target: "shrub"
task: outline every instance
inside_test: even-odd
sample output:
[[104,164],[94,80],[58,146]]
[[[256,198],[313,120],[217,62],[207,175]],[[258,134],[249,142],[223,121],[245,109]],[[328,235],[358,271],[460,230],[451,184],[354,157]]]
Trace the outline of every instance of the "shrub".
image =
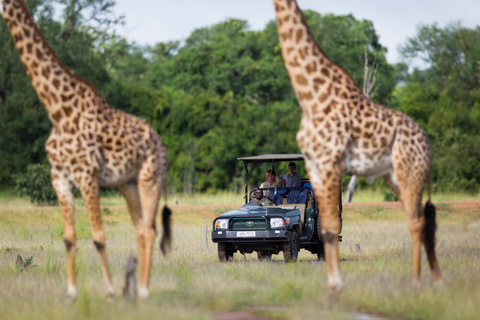
[[31,202],[40,205],[55,205],[57,202],[56,194],[51,183],[50,172],[50,167],[46,164],[32,164],[27,167],[27,173],[14,174],[15,186],[16,190],[23,196],[28,196]]
[[[21,196],[28,196],[31,202],[40,205],[54,205],[58,204],[56,194],[51,183],[50,166],[47,164],[32,164],[27,167],[27,172],[13,175],[16,190],[20,193]],[[100,192],[101,196],[111,196],[120,194],[116,188],[108,187],[106,188],[101,188]],[[80,191],[76,188],[74,188],[74,198],[80,198],[81,196]]]
[[398,199],[396,195],[392,192],[388,190],[387,190],[383,192],[384,198],[383,196],[383,201],[386,202],[393,202],[398,201]]

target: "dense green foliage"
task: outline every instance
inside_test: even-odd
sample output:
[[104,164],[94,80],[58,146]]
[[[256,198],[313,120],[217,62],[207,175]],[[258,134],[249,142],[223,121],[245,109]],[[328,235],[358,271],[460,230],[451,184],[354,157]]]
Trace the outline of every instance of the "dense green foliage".
[[28,166],[26,173],[19,173],[14,176],[17,191],[23,196],[28,196],[32,203],[39,205],[53,205],[57,204],[56,194],[50,181],[50,169],[47,165],[37,164],[33,164]]
[[[105,0],[61,1],[62,21],[54,21],[51,0],[29,0],[27,4],[46,39],[61,60],[97,87],[111,105],[148,120],[165,141],[169,155],[169,188],[189,192],[225,189],[240,190],[243,184],[243,168],[236,157],[266,153],[299,153],[295,138],[301,114],[284,67],[275,24],[273,20],[262,30],[250,31],[246,21],[230,19],[209,27],[197,29],[183,42],[159,43],[153,47],[141,47],[117,36],[111,36],[110,29],[118,23],[109,12],[112,3]],[[403,49],[406,56],[426,58],[426,68],[409,73],[406,64],[390,65],[385,58],[386,49],[382,47],[371,22],[348,16],[323,15],[307,10],[305,16],[317,41],[328,56],[348,71],[361,87],[363,79],[364,49],[366,42],[370,62],[378,52],[379,70],[372,99],[407,113],[425,129],[432,143],[435,157],[434,176],[436,186],[460,188],[475,191],[480,180],[479,153],[474,146],[479,137],[474,128],[480,117],[479,94],[480,43],[479,31],[453,26],[443,29],[435,26],[420,28],[418,37],[409,41]],[[12,174],[26,171],[28,164],[43,162],[45,157],[44,144],[50,129],[48,118],[28,81],[4,21],[0,18],[0,182],[12,184]],[[257,168],[250,172],[257,181],[263,180],[263,169]],[[97,23],[86,25],[87,20]]]
[[431,142],[434,156],[434,180],[438,187],[447,189],[458,188],[474,192],[478,190],[478,185],[480,181],[480,150],[478,146],[480,139],[480,132],[478,128],[480,121],[480,27],[473,29],[467,29],[458,24],[453,24],[442,29],[436,25],[420,27],[416,38],[410,39],[402,49],[403,56],[410,58],[420,58],[427,66],[425,70],[416,70],[408,77],[404,86],[397,88],[391,105],[408,114],[424,128]]

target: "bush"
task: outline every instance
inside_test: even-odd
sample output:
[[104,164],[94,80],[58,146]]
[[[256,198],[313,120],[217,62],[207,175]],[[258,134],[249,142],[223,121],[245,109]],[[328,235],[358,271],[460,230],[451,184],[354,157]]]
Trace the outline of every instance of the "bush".
[[398,201],[398,199],[396,195],[392,192],[388,190],[387,190],[383,192],[384,198],[383,196],[383,201],[386,202],[393,202]]
[[15,185],[16,190],[20,193],[21,196],[28,196],[31,202],[40,205],[53,205],[57,204],[57,200],[55,192],[51,183],[50,168],[48,164],[32,164],[27,167],[27,172],[14,175]]
[[[58,202],[55,191],[51,183],[50,165],[46,164],[32,164],[27,167],[27,172],[13,175],[13,178],[15,182],[15,189],[19,192],[21,196],[28,196],[31,202],[40,205],[57,205]],[[111,187],[107,187],[105,188],[101,188],[100,193],[101,196],[113,196],[119,195],[118,189]],[[74,188],[74,198],[80,198],[81,194],[78,188]]]

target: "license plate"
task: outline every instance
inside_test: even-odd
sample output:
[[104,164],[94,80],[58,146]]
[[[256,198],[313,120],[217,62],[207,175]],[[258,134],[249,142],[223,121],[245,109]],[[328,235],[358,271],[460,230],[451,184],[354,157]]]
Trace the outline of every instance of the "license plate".
[[237,232],[237,237],[255,237],[255,231],[244,231],[242,232]]

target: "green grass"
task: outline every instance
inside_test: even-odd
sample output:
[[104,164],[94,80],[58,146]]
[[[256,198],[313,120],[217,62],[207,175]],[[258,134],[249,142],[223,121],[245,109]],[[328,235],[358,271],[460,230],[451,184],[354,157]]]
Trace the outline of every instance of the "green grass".
[[[445,281],[443,290],[433,287],[425,256],[422,260],[423,272],[420,288],[416,288],[411,281],[411,241],[405,214],[394,206],[345,205],[343,241],[340,245],[341,265],[345,288],[338,302],[331,303],[327,301],[326,266],[324,262],[317,262],[314,255],[302,249],[298,263],[284,264],[282,254],[274,256],[272,263],[259,263],[254,254],[241,255],[237,252],[232,263],[218,263],[216,246],[209,239],[205,248],[205,222],[210,230],[213,217],[234,207],[228,201],[232,195],[216,195],[228,203],[207,205],[215,199],[214,195],[196,198],[178,197],[180,206],[173,205],[173,251],[165,258],[155,251],[152,272],[150,299],[136,303],[118,298],[111,304],[105,298],[98,257],[91,240],[87,213],[82,207],[78,208],[76,216],[78,238],[77,251],[77,277],[79,284],[79,299],[72,305],[64,296],[66,289],[66,257],[63,239],[61,211],[56,207],[34,207],[11,196],[6,197],[11,204],[0,207],[0,319],[132,319],[150,319],[155,316],[164,319],[214,319],[217,311],[244,311],[254,315],[275,319],[352,319],[357,312],[402,319],[473,319],[477,317],[480,292],[480,248],[480,204],[463,207],[455,203],[437,203],[439,228],[437,240],[438,255]],[[127,211],[116,197],[106,199],[118,207],[109,207],[110,213],[103,217],[110,265],[117,293],[121,292],[124,265],[129,254],[137,252],[134,230]],[[32,264],[22,272],[15,264],[18,253],[24,258],[33,257]],[[200,202],[196,206],[181,201]],[[356,244],[360,244],[361,252],[355,250]]]
[[[451,192],[440,192],[432,194],[432,202],[447,201],[461,201],[480,200],[480,195],[478,194],[461,193]],[[368,189],[364,190],[357,190],[354,194],[352,203],[359,203],[380,202],[384,202],[384,191],[378,190],[371,190]],[[423,197],[423,200],[426,201],[428,197],[426,192]]]
[[[197,193],[193,194],[175,193],[177,194],[170,193],[167,200],[170,205],[174,204],[176,199],[180,205],[229,205],[227,204],[238,205],[244,203],[243,197],[243,193],[237,193],[225,191],[219,191],[215,193],[207,194]],[[19,206],[26,206],[35,207],[29,202],[27,198],[19,198],[14,190],[10,189],[0,190],[0,208],[8,206],[18,207]],[[442,192],[432,194],[432,202],[449,201],[461,201],[480,200],[480,194],[459,193],[451,192],[448,193]],[[354,195],[352,203],[360,203],[383,202],[384,198],[384,191],[378,190],[357,190]],[[120,194],[107,196],[101,199],[102,206],[125,206],[125,200]],[[83,206],[83,200],[79,198],[75,200],[77,205]],[[424,194],[424,202],[426,199],[426,194]]]

